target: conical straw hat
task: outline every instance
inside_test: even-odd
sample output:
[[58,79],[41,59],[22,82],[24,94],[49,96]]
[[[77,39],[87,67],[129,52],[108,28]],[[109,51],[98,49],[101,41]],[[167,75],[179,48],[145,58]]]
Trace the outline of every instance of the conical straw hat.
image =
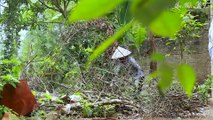
[[129,55],[132,53],[130,51],[126,49],[119,46],[118,47],[113,54],[111,58],[112,59],[116,59],[124,57]]

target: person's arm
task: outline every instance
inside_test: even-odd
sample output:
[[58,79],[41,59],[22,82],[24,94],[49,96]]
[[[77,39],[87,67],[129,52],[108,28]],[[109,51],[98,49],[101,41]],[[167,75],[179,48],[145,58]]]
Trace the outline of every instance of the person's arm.
[[131,65],[137,69],[141,69],[140,65],[139,65],[135,59],[131,57],[128,57],[128,61]]
[[136,70],[137,68],[137,76],[140,77],[144,77],[145,76],[143,71],[140,66],[134,58],[130,57],[128,57],[128,61]]

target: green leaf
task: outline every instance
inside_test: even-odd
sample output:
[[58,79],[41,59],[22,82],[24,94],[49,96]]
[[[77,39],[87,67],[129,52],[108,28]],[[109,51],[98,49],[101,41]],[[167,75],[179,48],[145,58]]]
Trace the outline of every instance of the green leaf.
[[70,12],[69,16],[68,21],[73,22],[80,20],[91,20],[91,19],[100,17],[108,13],[118,6],[120,4],[126,0],[81,0],[74,9]]
[[122,5],[121,3],[121,8],[119,14],[119,20],[120,24],[125,24],[131,21],[133,18],[130,11],[130,1],[128,1],[124,2]]
[[49,101],[52,97],[50,94],[46,93],[45,94],[45,99],[46,97]]
[[174,7],[174,6],[176,2],[176,0],[134,0],[132,5],[131,8],[132,13],[135,18],[145,25],[148,25],[164,11],[170,8]]
[[30,0],[33,4],[39,1],[37,0]]
[[112,36],[106,40],[100,45],[99,44],[98,48],[95,49],[93,53],[89,58],[87,62],[87,66],[90,65],[91,62],[106,50],[111,44],[117,40],[132,26],[133,22],[132,20],[131,22],[127,24],[124,26]]
[[196,75],[194,70],[190,65],[184,64],[182,64],[178,66],[177,71],[177,76],[179,80],[179,81],[184,89],[187,95],[190,96],[191,96],[196,80]]
[[20,70],[21,72],[21,68],[18,64],[18,66],[13,66],[12,68],[13,76],[16,78],[20,77],[19,76]]
[[87,117],[91,117],[93,112],[94,111],[90,108],[92,107],[87,106],[82,108],[84,109],[82,110],[83,116]]
[[157,73],[160,78],[160,81],[158,83],[158,87],[160,91],[161,92],[163,92],[161,93],[165,92],[172,83],[173,79],[173,67],[171,65],[164,63],[162,64],[161,64]]
[[76,92],[72,95],[77,95],[81,96],[82,93],[80,92]]
[[52,16],[51,21],[53,21],[59,19],[62,15],[63,14],[60,13],[56,14],[53,18]]
[[161,53],[156,52],[151,55],[151,60],[156,62],[160,62],[165,60],[165,56]]
[[150,24],[150,28],[153,33],[157,35],[159,35],[165,37],[174,37],[175,34],[181,29],[181,25],[182,19],[180,15],[178,13],[170,11],[166,11],[164,12],[156,19]]
[[135,35],[135,41],[134,42],[137,47],[141,46],[141,45],[147,37],[147,32],[145,28],[144,27],[140,27],[140,29],[138,29],[137,33]]
[[195,4],[199,1],[197,0],[180,0],[180,4],[183,5],[187,3],[190,3],[192,5],[197,5]]
[[11,80],[11,78],[12,80],[11,75],[7,75],[9,74],[2,76],[1,75],[1,79],[7,81]]

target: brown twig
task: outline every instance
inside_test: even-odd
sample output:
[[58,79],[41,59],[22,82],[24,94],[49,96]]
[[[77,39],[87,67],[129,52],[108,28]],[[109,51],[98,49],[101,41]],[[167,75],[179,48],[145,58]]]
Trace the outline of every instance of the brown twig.
[[58,9],[47,5],[44,1],[40,0],[38,1],[47,8],[50,9],[60,12]]

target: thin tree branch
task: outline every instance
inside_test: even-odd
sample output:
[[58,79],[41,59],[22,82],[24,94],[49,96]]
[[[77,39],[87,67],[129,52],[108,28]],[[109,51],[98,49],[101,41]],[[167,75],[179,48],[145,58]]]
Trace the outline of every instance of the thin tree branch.
[[59,10],[53,7],[49,6],[46,4],[41,0],[38,1],[47,8],[50,9],[60,12]]
[[59,0],[54,0],[54,2],[52,2],[56,7],[61,14],[62,12],[63,17],[66,18],[67,17],[66,13],[66,9],[64,7],[64,10],[61,6],[61,1]]
[[39,21],[37,22],[30,22],[32,23],[29,22],[22,25],[25,25],[38,24],[65,24],[61,22],[49,22]]

